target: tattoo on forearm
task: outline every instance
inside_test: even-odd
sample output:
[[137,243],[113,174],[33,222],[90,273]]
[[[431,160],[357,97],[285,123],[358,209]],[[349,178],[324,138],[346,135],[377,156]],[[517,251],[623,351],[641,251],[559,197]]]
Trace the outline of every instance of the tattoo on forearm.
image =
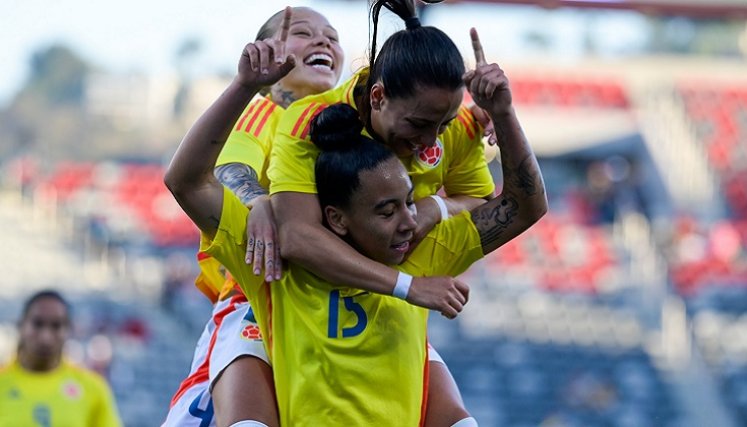
[[482,246],[487,247],[498,239],[506,228],[510,226],[514,219],[518,214],[518,202],[514,196],[509,193],[501,196],[501,199],[497,206],[490,206],[484,205],[472,211],[472,220],[479,232]]
[[255,198],[262,195],[267,194],[267,190],[260,185],[256,172],[250,166],[239,163],[230,163],[216,167],[214,173],[219,181],[237,195],[243,204],[248,204]]

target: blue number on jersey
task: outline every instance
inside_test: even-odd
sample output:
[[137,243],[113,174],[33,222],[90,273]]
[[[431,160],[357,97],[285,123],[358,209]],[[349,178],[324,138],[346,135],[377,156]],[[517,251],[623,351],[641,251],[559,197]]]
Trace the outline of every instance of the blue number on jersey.
[[51,413],[49,406],[43,403],[39,403],[32,408],[32,414],[33,420],[37,423],[39,427],[51,427]]
[[212,398],[209,399],[207,407],[204,409],[199,408],[202,399],[205,392],[206,391],[202,391],[192,402],[189,407],[189,413],[196,418],[201,420],[199,427],[209,427],[214,417],[214,412]]
[[[347,338],[357,336],[363,332],[367,325],[367,316],[365,310],[359,303],[355,302],[352,296],[342,298],[346,310],[355,314],[357,318],[357,322],[354,326],[342,329],[342,337]],[[339,316],[339,308],[340,294],[339,290],[330,291],[328,330],[328,338],[338,338]]]

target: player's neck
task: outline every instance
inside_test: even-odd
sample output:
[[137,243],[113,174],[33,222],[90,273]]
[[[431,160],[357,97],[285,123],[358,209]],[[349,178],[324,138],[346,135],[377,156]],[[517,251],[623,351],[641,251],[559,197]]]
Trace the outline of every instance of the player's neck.
[[273,102],[283,108],[287,108],[290,104],[299,98],[294,92],[283,87],[279,83],[272,86],[270,91]]
[[35,357],[32,355],[25,354],[22,352],[18,354],[18,362],[23,369],[31,372],[38,373],[50,372],[60,366],[61,362],[61,355],[56,357],[48,358],[43,358]]

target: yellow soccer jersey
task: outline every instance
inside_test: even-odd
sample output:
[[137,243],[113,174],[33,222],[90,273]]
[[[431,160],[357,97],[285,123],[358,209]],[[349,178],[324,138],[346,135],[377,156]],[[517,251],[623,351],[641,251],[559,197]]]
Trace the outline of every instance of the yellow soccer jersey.
[[[482,129],[470,111],[465,107],[461,107],[457,117],[444,133],[440,135],[435,146],[406,158],[401,158],[412,180],[415,200],[437,193],[442,186],[448,195],[463,195],[483,198],[493,193],[495,187],[484,157],[484,148],[482,142]],[[353,96],[354,88],[368,76],[365,68],[340,86],[324,93],[307,97],[292,104],[281,117],[276,127],[268,172],[271,194],[288,191],[307,193],[316,193],[314,167],[319,151],[309,139],[310,120],[328,105],[339,103],[346,103],[356,108]]]
[[[246,107],[234,126],[216,162],[216,166],[231,163],[240,163],[249,165],[257,174],[259,183],[265,188],[269,187],[266,171],[272,144],[272,136],[277,123],[284,110],[269,98],[257,95]],[[228,296],[236,285],[229,277],[228,281],[223,273],[221,265],[207,254],[198,253],[197,258],[201,272],[195,280],[196,287],[214,303]]]
[[216,164],[218,166],[229,163],[242,163],[251,166],[257,174],[260,184],[265,188],[270,188],[266,173],[266,169],[272,145],[272,137],[278,121],[284,109],[266,97],[256,96],[247,106],[232,130],[220,154]]
[[[264,337],[267,351],[272,363],[281,424],[295,426],[364,426],[377,425],[418,426],[422,420],[427,373],[426,331],[428,311],[396,298],[330,284],[291,262],[279,283],[266,284],[243,261],[246,242],[246,222],[248,211],[231,191],[225,190],[219,231],[210,246],[201,248],[223,263],[232,273],[250,300]],[[458,275],[483,256],[478,233],[468,213],[464,212],[437,225],[418,246],[406,262],[396,267],[413,275]]]
[[113,427],[122,425],[120,421],[111,391],[105,380],[95,373],[73,365],[65,361],[56,369],[47,373],[37,373],[26,371],[15,361],[0,371],[0,427]]

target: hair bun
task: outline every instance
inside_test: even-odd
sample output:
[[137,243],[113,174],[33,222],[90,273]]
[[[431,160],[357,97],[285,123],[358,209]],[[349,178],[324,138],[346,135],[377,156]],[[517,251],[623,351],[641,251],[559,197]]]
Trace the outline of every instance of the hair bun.
[[360,138],[360,134],[363,129],[363,124],[360,119],[358,111],[349,105],[340,103],[331,105],[323,110],[312,119],[310,129],[310,137],[313,143],[319,148],[324,151],[343,151],[350,148]]

